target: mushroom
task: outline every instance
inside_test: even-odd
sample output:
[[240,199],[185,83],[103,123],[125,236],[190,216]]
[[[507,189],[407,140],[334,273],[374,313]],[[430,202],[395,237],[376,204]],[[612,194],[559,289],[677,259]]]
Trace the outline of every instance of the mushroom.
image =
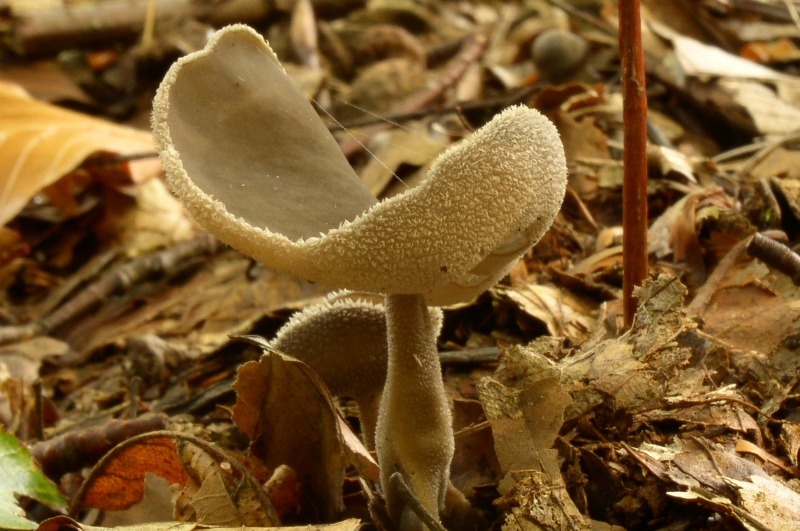
[[[383,306],[357,294],[347,292],[330,294],[322,303],[310,306],[292,316],[269,343],[271,347],[306,363],[313,368],[325,383],[333,396],[353,398],[358,408],[365,446],[372,451],[375,447],[374,439],[380,400],[387,374],[387,339],[385,310]],[[442,312],[433,307],[429,313],[435,340],[442,325]]]
[[154,100],[153,129],[170,185],[198,222],[223,241],[275,269],[330,287],[385,294],[388,352],[388,371],[377,423],[375,441],[388,513],[401,531],[423,527],[388,481],[392,474],[400,471],[425,509],[437,516],[443,504],[453,447],[452,418],[443,384],[433,328],[426,308],[470,300],[498,281],[551,225],[561,205],[566,185],[565,155],[556,128],[537,111],[521,106],[506,109],[466,140],[448,149],[434,162],[424,183],[379,203],[362,184],[302,92],[289,80],[267,43],[253,30],[237,24],[216,32],[204,50],[186,56],[171,66]]

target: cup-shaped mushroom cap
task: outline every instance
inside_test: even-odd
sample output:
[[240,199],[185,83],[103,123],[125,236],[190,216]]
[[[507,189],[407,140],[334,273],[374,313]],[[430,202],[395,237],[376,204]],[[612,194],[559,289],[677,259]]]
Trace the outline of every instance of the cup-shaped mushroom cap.
[[[236,222],[267,229],[293,240],[318,235],[361,213],[376,201],[351,168],[336,142],[299,88],[285,73],[277,58],[263,38],[247,26],[235,25],[217,32],[202,51],[184,57],[172,66],[161,85],[154,102],[153,128],[171,184],[196,218],[224,240],[229,232],[237,232]],[[234,214],[238,220],[228,219],[226,212]]]
[[[426,180],[417,187],[374,205],[360,184],[342,166],[342,157],[332,149],[333,141],[298,88],[286,78],[262,38],[242,25],[223,29],[204,50],[186,57],[171,68],[156,97],[153,125],[170,184],[198,221],[222,240],[271,267],[329,287],[389,294],[423,293],[431,305],[443,305],[469,300],[497,282],[546,231],[560,208],[566,185],[566,161],[557,129],[537,111],[521,106],[508,108],[467,139],[445,151],[433,165]],[[237,89],[219,90],[220,78]],[[230,105],[239,110],[227,118]],[[315,136],[329,136],[330,143]],[[269,147],[279,141],[278,151]]]

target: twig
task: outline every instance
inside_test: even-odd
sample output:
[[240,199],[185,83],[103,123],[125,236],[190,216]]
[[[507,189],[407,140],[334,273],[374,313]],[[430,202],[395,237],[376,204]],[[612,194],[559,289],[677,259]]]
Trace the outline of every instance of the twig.
[[440,522],[425,509],[411,490],[400,472],[396,472],[390,476],[390,484],[400,495],[408,508],[412,510],[423,524],[428,527],[431,531],[447,531]]
[[780,242],[769,238],[757,232],[750,240],[747,246],[747,251],[750,256],[757,258],[773,268],[789,276],[794,284],[800,286],[800,257],[788,247]]
[[736,173],[735,179],[740,182],[750,175],[753,169],[775,151],[785,145],[796,141],[800,139],[800,132],[796,131],[787,134],[775,139],[759,145],[759,151],[744,163]]
[[82,505],[84,497],[96,478],[102,475],[105,468],[116,457],[125,450],[140,443],[155,439],[169,439],[175,441],[187,442],[196,446],[216,460],[227,463],[239,473],[245,481],[250,483],[253,493],[262,507],[273,521],[279,521],[274,506],[265,491],[249,471],[237,460],[224,451],[198,437],[191,435],[174,431],[154,431],[130,438],[116,445],[102,457],[92,469],[73,499],[68,512],[69,516],[75,518]]
[[138,414],[139,396],[142,383],[142,378],[139,376],[132,376],[128,382],[130,399],[129,400],[129,415],[131,419],[137,418]]
[[644,57],[642,45],[640,6],[639,0],[619,0],[619,44],[622,72],[623,94],[624,150],[623,219],[623,315],[626,328],[632,324],[637,305],[633,293],[634,288],[645,280],[648,270],[647,225],[648,221],[647,170],[646,144],[647,140],[647,108]]
[[782,209],[771,186],[771,183],[765,178],[761,178],[758,182],[767,205],[763,210],[762,217],[763,222],[771,228],[781,226],[783,216]]
[[41,335],[49,334],[69,322],[94,310],[111,297],[127,292],[138,283],[182,271],[197,258],[214,254],[219,250],[219,243],[210,234],[202,233],[193,239],[180,242],[169,248],[135,259],[108,273],[92,284],[88,286],[73,298],[44,317],[36,321],[22,325],[0,327],[0,345],[32,338]]
[[[703,285],[698,290],[694,298],[687,308],[690,313],[699,314],[705,310],[714,294],[718,291],[727,273],[745,252],[750,244],[752,237],[748,237],[736,243],[720,261],[714,270]],[[761,232],[763,236],[771,239],[786,240],[786,235],[781,231],[772,230]]]
[[471,365],[496,362],[498,359],[500,351],[498,347],[482,347],[480,348],[473,348],[451,351],[443,351],[439,353],[440,362],[444,365],[457,366]]
[[34,394],[34,409],[30,424],[32,427],[31,439],[38,440],[42,440],[44,436],[44,410],[43,387],[42,380],[38,378],[32,383]]
[[614,36],[616,32],[604,21],[588,14],[572,5],[568,2],[560,0],[547,0],[548,3],[564,11],[577,18],[583,22],[593,26],[597,29],[609,35]]
[[476,101],[460,101],[448,106],[432,109],[428,108],[406,112],[399,112],[386,114],[379,117],[368,116],[342,121],[338,123],[332,123],[327,126],[330,131],[337,131],[383,124],[388,122],[401,123],[426,117],[456,113],[461,111],[488,109],[499,107],[503,108],[526,100],[536,92],[536,87],[530,86],[508,92],[497,96]]
[[[416,111],[430,104],[440,98],[447,88],[456,83],[464,74],[470,65],[475,63],[480,57],[485,49],[487,41],[486,37],[482,35],[477,35],[470,39],[466,40],[459,54],[449,62],[448,66],[442,75],[425,89],[411,95],[392,109],[393,113],[405,114]],[[351,133],[355,136],[342,144],[341,148],[346,157],[350,157],[362,149],[363,143],[373,136],[377,132],[389,128],[392,124],[386,123],[374,125],[357,133]]]
[[[69,48],[106,45],[110,42],[132,41],[141,35],[146,24],[145,17],[149,0],[110,0],[97,3],[59,3],[58,7],[50,9],[21,9],[25,2],[16,2],[14,11],[15,23],[9,39],[11,47],[18,53],[27,55],[53,53]],[[267,3],[262,0],[240,0],[232,10],[229,2],[199,2],[192,0],[162,0],[157,3],[156,22],[173,18],[178,20],[197,19],[217,25],[258,20],[268,14]]]

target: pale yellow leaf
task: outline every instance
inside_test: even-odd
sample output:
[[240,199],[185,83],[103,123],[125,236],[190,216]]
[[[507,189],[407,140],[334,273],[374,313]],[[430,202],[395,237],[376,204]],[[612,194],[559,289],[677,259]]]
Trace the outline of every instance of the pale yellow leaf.
[[[0,226],[10,220],[42,189],[77,167],[91,154],[102,151],[116,153],[121,155],[154,151],[154,145],[150,133],[119,125],[54,106],[31,98],[24,90],[12,83],[0,82]],[[130,163],[131,178],[138,182],[155,175],[161,170],[157,158]]]

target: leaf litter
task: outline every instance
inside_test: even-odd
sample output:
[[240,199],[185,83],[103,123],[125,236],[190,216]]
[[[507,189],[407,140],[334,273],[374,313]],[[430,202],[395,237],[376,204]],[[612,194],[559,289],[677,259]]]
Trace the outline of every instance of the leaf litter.
[[[748,254],[756,231],[796,244],[800,206],[797,182],[798,138],[797,30],[787,3],[644,2],[650,109],[650,223],[651,280],[638,290],[639,308],[631,330],[621,328],[621,212],[621,109],[613,2],[524,2],[504,4],[382,2],[315,2],[276,2],[264,30],[271,44],[306,92],[347,130],[335,132],[359,174],[380,197],[419,182],[438,153],[510,103],[525,102],[547,114],[560,129],[570,168],[570,189],[556,224],[506,280],[473,302],[446,309],[440,344],[458,432],[445,520],[448,529],[550,529],[791,528],[798,519],[800,440],[798,409],[798,287],[780,269]],[[72,517],[57,514],[60,500],[14,487],[4,501],[17,524],[40,529],[103,529],[84,520],[88,507],[116,509],[142,501],[150,472],[170,480],[174,522],[134,523],[136,529],[264,529],[303,523],[310,529],[357,529],[362,521],[388,526],[378,488],[378,465],[358,437],[359,421],[349,397],[332,397],[310,366],[229,335],[273,336],[292,313],[320,301],[324,291],[267,270],[203,236],[156,176],[157,163],[112,158],[153,150],[149,134],[32,99],[17,87],[12,68],[2,85],[6,123],[0,177],[6,196],[1,248],[0,420],[30,450],[73,507]],[[144,124],[153,87],[171,59],[201,46],[208,17],[182,25],[158,19],[151,47],[119,48],[116,54],[89,53],[78,81],[50,74],[47,88],[19,77],[33,93],[76,101],[110,117],[133,105],[133,123]],[[533,49],[537,36],[550,29],[570,30],[591,51],[569,72],[556,72]],[[21,30],[23,8],[12,1],[4,32]],[[132,75],[126,66],[140,62],[161,73]],[[30,462],[22,473],[47,484]],[[98,98],[98,88],[126,102]],[[54,67],[22,55],[20,62]],[[93,89],[76,97],[75,85]]]

